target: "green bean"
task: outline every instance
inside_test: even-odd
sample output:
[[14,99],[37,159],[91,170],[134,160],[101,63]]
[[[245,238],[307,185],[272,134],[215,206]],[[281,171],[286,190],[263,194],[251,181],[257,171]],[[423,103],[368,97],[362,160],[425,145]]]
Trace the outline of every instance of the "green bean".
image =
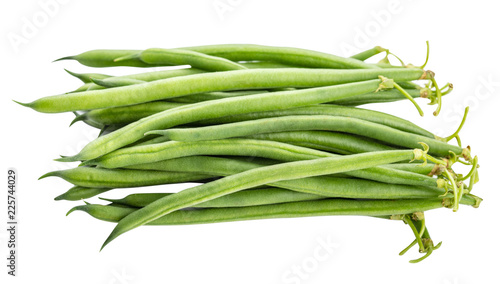
[[95,196],[108,191],[112,189],[110,188],[96,188],[88,187],[74,186],[64,193],[54,198],[54,200],[64,200],[73,201],[85,199]]
[[169,49],[151,48],[140,52],[136,56],[142,61],[151,65],[165,65],[169,66],[184,65],[189,65],[194,68],[210,71],[226,71],[248,69],[242,65],[226,59],[201,53],[195,51],[182,49]]
[[84,52],[77,55],[64,57],[58,59],[54,61],[69,60],[75,60],[84,65],[91,67],[110,67],[119,66],[142,67],[151,67],[155,65],[145,63],[137,59],[133,59],[125,60],[118,62],[113,61],[117,58],[126,56],[138,53],[141,50],[114,50],[98,49]]
[[395,69],[351,70],[281,68],[277,69],[254,69],[198,74],[164,79],[146,83],[127,86],[118,89],[112,88],[44,97],[30,103],[21,104],[40,112],[53,113],[80,110],[87,110],[108,107],[128,105],[183,96],[191,94],[215,91],[219,91],[289,87],[318,87],[373,79],[377,79],[380,75],[394,79],[413,80],[425,78],[427,73],[419,69],[412,69],[408,68],[403,70]]
[[[200,120],[230,115],[279,109],[283,109],[316,104],[365,93],[376,90],[381,82],[381,79],[320,88],[280,92],[274,92],[234,98],[230,98],[197,103],[164,111],[132,123],[111,134],[95,140],[86,145],[80,152],[74,156],[57,160],[61,161],[73,161],[93,159],[141,139],[147,131],[167,128]],[[227,71],[230,72],[241,72],[239,71]]]
[[[434,134],[408,121],[385,113],[369,110],[327,104],[329,105],[317,105],[291,109],[252,113],[217,118],[199,121],[198,123],[202,125],[218,124],[232,122],[261,118],[288,115],[323,115],[345,116],[358,118],[382,124],[408,132],[414,133],[433,138]],[[258,91],[222,92],[215,92],[189,95],[170,99],[169,102],[161,101],[150,102],[128,106],[107,108],[88,111],[83,117],[76,119],[75,122],[80,120],[89,119],[102,124],[128,124],[151,115],[155,114],[164,110],[171,109],[175,102],[175,106],[179,106],[197,102],[243,95],[262,93],[266,91],[260,90]],[[342,102],[342,104],[353,103],[357,104],[358,100],[353,98],[365,95],[359,95],[351,98],[354,101],[344,100],[338,100],[333,103]],[[375,94],[381,94],[386,92],[379,92]]]
[[77,73],[64,69],[66,72],[75,77],[79,79],[84,83],[90,83],[93,81],[90,79],[102,79],[112,77],[112,76],[104,74],[96,73]]
[[[232,61],[264,61],[275,62],[295,66],[300,66],[318,68],[376,68],[376,67],[358,60],[350,58],[345,58],[333,55],[310,50],[296,48],[243,44],[226,44],[224,45],[211,45],[179,48],[182,50],[188,50],[228,59]],[[141,50],[91,50],[78,55],[65,57],[57,60],[73,59],[84,65],[92,67],[134,66],[135,67],[150,67],[156,65],[143,62],[139,58],[133,55],[139,54]],[[121,61],[115,61],[116,58],[124,57],[128,59]],[[167,61],[164,65],[171,65]]]
[[268,140],[308,147],[315,149],[342,154],[349,154],[367,152],[389,150],[394,150],[395,148],[380,143],[375,140],[366,137],[337,132],[319,131],[290,131],[286,132],[259,134],[247,136],[246,138]]
[[150,222],[171,212],[238,191],[278,181],[347,172],[392,163],[404,160],[420,159],[425,155],[422,150],[416,149],[412,150],[399,150],[372,152],[345,156],[333,157],[287,163],[257,168],[222,178],[218,180],[184,190],[176,194],[164,197],[128,215],[119,222],[104,243],[103,247],[120,235],[130,230]]
[[[150,82],[158,80],[182,76],[204,73],[207,72],[202,70],[193,68],[186,68],[182,69],[171,69],[158,71],[146,72],[134,74],[105,78],[103,84],[105,84],[109,81],[121,80],[130,79],[134,79],[142,81]],[[272,68],[290,68],[294,66],[292,66],[269,62],[249,62],[240,64],[249,69]],[[90,85],[83,86],[76,90],[80,91],[84,91],[90,88],[94,90],[101,89],[105,88],[92,83],[87,83]]]
[[167,136],[169,139],[177,141],[196,141],[220,139],[245,136],[266,133],[303,130],[324,130],[344,132],[369,137],[393,145],[408,148],[414,148],[419,147],[419,142],[423,142],[429,145],[430,148],[429,153],[443,157],[448,156],[450,151],[458,155],[462,154],[463,149],[457,146],[451,145],[445,142],[423,136],[405,132],[382,125],[354,118],[340,117],[335,117],[323,115],[312,115],[308,116],[287,116],[272,118],[268,118],[218,125],[193,128],[175,128],[164,130],[159,130],[151,131],[145,134],[157,134]]
[[268,61],[281,63],[296,66],[300,66],[314,68],[361,68],[368,69],[376,67],[353,58],[345,58],[325,53],[303,49],[287,47],[280,47],[246,44],[224,44],[222,45],[212,45],[189,47],[182,48],[228,59],[232,61]]
[[[193,206],[195,208],[209,208],[232,207],[237,207],[252,206],[270,204],[285,203],[299,201],[324,199],[325,197],[319,195],[297,192],[284,189],[268,187],[270,188],[249,189],[237,192],[222,197],[198,204]],[[131,194],[121,199],[114,199],[100,198],[100,199],[114,203],[135,207],[143,207],[165,196],[173,194],[174,193],[141,193],[137,194]]]
[[[444,189],[440,189],[435,186],[414,186],[394,184],[390,184],[367,180],[347,178],[343,178],[335,176],[317,176],[274,182],[267,185],[277,187],[299,192],[319,195],[329,197],[358,198],[380,199],[419,198],[433,197],[441,195],[445,193]],[[173,170],[197,173],[218,176],[228,176],[261,167],[266,165],[252,162],[236,160],[224,159],[213,157],[186,157],[147,164],[140,164],[127,167],[133,169],[169,171]]]
[[96,165],[107,168],[117,168],[137,164],[149,163],[164,160],[187,156],[206,155],[243,156],[260,157],[285,161],[294,161],[306,159],[312,159],[320,157],[327,157],[331,154],[315,150],[272,141],[245,139],[227,139],[225,140],[219,140],[195,142],[187,142],[169,141],[161,143],[130,147],[120,149],[95,159],[83,162],[82,165]]
[[[147,225],[183,225],[202,224],[237,221],[266,219],[277,218],[290,218],[322,216],[351,215],[381,217],[389,215],[404,214],[411,214],[418,211],[426,211],[443,207],[443,199],[379,200],[361,200],[339,199],[328,198],[323,200],[305,201],[255,206],[226,208],[211,208],[192,210],[178,210],[146,224]],[[133,213],[141,209],[139,209],[100,205],[96,204],[91,204],[73,207],[67,214],[76,211],[83,211],[97,219],[110,222],[118,222]],[[460,202],[465,205],[471,205],[475,201],[467,198]]]
[[[328,105],[316,105],[287,109],[281,109],[263,112],[257,112],[228,116],[200,121],[199,123],[205,125],[220,124],[275,117],[301,115],[323,115],[345,117],[356,118],[388,126],[399,130],[424,136],[431,138],[435,138],[434,134],[404,119],[385,113],[366,109],[332,105],[326,104]],[[361,95],[350,97],[353,99]],[[385,92],[378,92],[374,94],[380,94]],[[335,103],[340,100],[335,100],[334,103]]]
[[[148,170],[181,171],[221,176],[229,175],[263,166],[274,165],[277,161],[257,159],[253,156],[251,161],[234,158],[209,157],[199,156],[189,156],[178,158],[148,163],[130,165],[125,168]],[[399,169],[397,166],[387,165],[348,172],[343,174],[336,174],[335,177],[354,177],[391,184],[398,184],[435,187],[439,182],[433,177]],[[339,156],[334,154],[324,153],[329,157],[334,157]],[[320,158],[324,156],[318,156],[315,158]]]
[[386,52],[388,50],[379,46],[376,46],[372,48],[356,54],[351,56],[350,58],[356,59],[359,60],[364,61],[382,52]]
[[86,167],[78,167],[73,169],[54,171],[50,172],[40,177],[40,179],[53,176],[59,177],[75,185],[83,187],[106,188],[115,188],[132,187],[182,182],[195,181],[211,178],[213,176],[199,174],[176,172],[148,171],[123,169],[110,169]]
[[119,107],[99,109],[89,111],[77,116],[72,122],[71,125],[76,122],[89,120],[103,125],[124,124],[131,123],[155,113],[185,105],[181,103],[165,102],[157,101],[159,102],[152,102],[145,104],[140,104],[123,107]]

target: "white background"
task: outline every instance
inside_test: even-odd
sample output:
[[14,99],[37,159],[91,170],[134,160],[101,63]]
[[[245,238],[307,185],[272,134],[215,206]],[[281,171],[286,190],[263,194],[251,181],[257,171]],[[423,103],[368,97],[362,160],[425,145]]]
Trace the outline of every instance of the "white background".
[[[6,276],[6,230],[0,231],[0,283],[36,283],[40,281],[54,283],[192,283],[196,281],[224,283],[439,283],[498,283],[499,250],[498,207],[498,135],[500,79],[498,53],[500,49],[497,30],[499,26],[498,7],[494,1],[476,1],[465,4],[455,1],[255,1],[237,0],[173,1],[24,1],[3,1],[0,8],[2,57],[1,74],[2,171],[15,166],[19,172],[19,278]],[[375,45],[386,47],[408,62],[422,64],[425,56],[425,39],[431,42],[431,54],[428,68],[436,72],[439,83],[453,82],[456,90],[445,98],[442,113],[438,118],[432,116],[433,107],[424,105],[425,117],[421,119],[408,101],[369,107],[402,116],[442,135],[452,133],[458,125],[465,106],[471,106],[469,118],[461,134],[464,144],[472,146],[473,154],[479,155],[481,181],[473,190],[485,200],[479,209],[463,208],[456,213],[443,209],[427,213],[427,223],[435,242],[443,241],[442,247],[423,263],[412,265],[407,260],[420,256],[414,249],[401,258],[397,253],[413,240],[410,230],[400,222],[358,217],[332,217],[244,222],[208,225],[168,227],[143,227],[123,235],[99,253],[100,246],[114,225],[95,220],[80,211],[66,217],[65,212],[77,203],[52,200],[71,186],[58,178],[36,181],[39,176],[49,171],[74,166],[51,161],[61,154],[74,154],[97,134],[80,122],[68,129],[73,114],[41,114],[13,103],[12,98],[26,103],[40,97],[69,91],[79,86],[79,82],[64,72],[63,67],[80,73],[94,70],[71,62],[50,63],[53,59],[93,49],[106,48],[142,49],[152,47],[172,47],[224,43],[250,43],[307,48],[346,56]],[[321,249],[320,241],[335,243],[325,257],[314,260],[314,253]],[[294,265],[307,270],[296,282],[287,282]],[[131,68],[96,70],[113,75],[143,71]],[[7,190],[5,186],[0,196],[1,216],[5,216]],[[125,190],[105,195],[115,197],[126,195]]]

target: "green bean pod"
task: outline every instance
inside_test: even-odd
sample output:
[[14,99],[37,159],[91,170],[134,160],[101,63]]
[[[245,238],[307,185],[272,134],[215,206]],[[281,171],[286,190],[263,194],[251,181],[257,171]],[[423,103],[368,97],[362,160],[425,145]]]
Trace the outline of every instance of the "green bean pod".
[[210,126],[191,128],[175,128],[163,130],[154,130],[145,134],[152,134],[165,135],[170,139],[176,141],[196,141],[222,139],[236,137],[240,137],[258,134],[267,133],[291,131],[314,130],[323,130],[343,132],[369,137],[383,142],[387,144],[408,148],[415,148],[419,147],[419,142],[425,142],[430,148],[429,153],[444,157],[448,156],[451,151],[458,155],[462,154],[463,149],[459,147],[431,138],[401,131],[393,128],[367,121],[348,117],[335,117],[323,115],[315,115],[305,116],[287,116],[261,119]]
[[224,58],[213,56],[190,50],[182,49],[171,49],[151,48],[140,52],[137,56],[140,60],[148,64],[155,65],[165,65],[170,66],[185,65],[189,65],[194,68],[210,71],[226,71],[248,69],[242,65]]
[[[145,225],[183,225],[202,224],[237,221],[253,220],[277,218],[294,218],[303,217],[348,215],[377,217],[381,216],[403,214],[411,214],[415,212],[422,212],[443,207],[443,199],[380,200],[364,200],[336,199],[331,198],[323,200],[305,201],[244,207],[211,208],[192,210],[178,210],[148,223]],[[83,211],[97,219],[110,222],[118,222],[139,209],[94,204],[75,206],[67,214],[76,211]],[[468,205],[473,205],[475,201],[469,198],[466,198],[461,200],[461,204]]]
[[[244,160],[236,158],[209,157],[207,156],[189,156],[150,163],[136,164],[128,166],[125,168],[145,170],[168,171],[180,171],[205,174],[221,176],[226,176],[264,166],[273,165],[278,163],[278,161],[259,159],[251,156],[251,160]],[[398,168],[395,163],[390,165],[380,166],[371,168],[353,171],[341,174],[335,174],[334,177],[355,177],[390,184],[396,184],[434,187],[438,184],[436,179],[430,176],[419,174],[418,170],[410,171]],[[283,184],[293,185],[294,181],[288,181]],[[329,154],[331,158],[339,155]],[[310,178],[317,179],[320,177]],[[291,187],[284,187],[291,189]]]
[[45,97],[22,105],[40,112],[53,113],[81,110],[86,110],[117,106],[129,105],[151,101],[160,100],[192,94],[216,91],[259,89],[290,87],[318,87],[376,79],[383,76],[402,81],[422,79],[426,77],[427,73],[420,69],[414,69],[408,68],[403,70],[395,69],[349,70],[314,69],[285,68],[277,69],[254,69],[198,74],[171,78],[140,84],[125,86],[118,89],[114,88],[73,93]]
[[164,197],[144,207],[122,219],[117,225],[104,243],[103,247],[120,235],[132,229],[150,222],[171,212],[222,196],[249,188],[280,181],[301,178],[347,172],[392,163],[405,160],[420,159],[424,154],[422,150],[416,149],[412,150],[401,150],[383,151],[317,159],[279,164],[253,169],[226,177],[198,186],[186,189],[176,194]]
[[[209,208],[232,207],[239,207],[272,204],[293,202],[300,201],[324,199],[324,196],[293,191],[285,189],[268,187],[270,188],[261,188],[244,190],[192,206],[195,208]],[[121,199],[117,199],[99,198],[103,200],[118,204],[135,207],[143,207],[165,196],[173,194],[174,193],[140,193],[136,194],[131,194]]]
[[[377,111],[366,109],[333,105],[325,104],[323,105],[315,105],[296,108],[275,110],[263,112],[256,112],[222,117],[213,119],[203,120],[197,123],[208,125],[215,124],[221,124],[275,117],[302,115],[326,115],[331,116],[346,117],[364,120],[383,125],[403,131],[420,135],[431,138],[435,138],[434,134],[424,129],[409,121],[392,115]],[[382,94],[387,91],[374,93],[375,94]],[[349,97],[353,99],[362,95]],[[338,99],[333,102],[336,103]]]
[[73,201],[86,199],[100,194],[108,191],[112,189],[113,188],[101,188],[74,186],[64,193],[54,198],[54,200],[64,200]]
[[259,134],[247,136],[246,138],[267,140],[281,142],[304,147],[308,147],[319,150],[342,154],[350,154],[368,152],[390,150],[395,150],[396,148],[382,144],[372,139],[366,137],[354,135],[346,133],[325,131],[288,131],[286,132],[271,133],[263,134]]
[[81,187],[108,188],[116,188],[133,187],[183,182],[196,181],[212,178],[213,176],[199,174],[178,172],[149,171],[122,169],[110,169],[86,167],[78,167],[73,169],[54,171],[46,174],[40,177],[40,179],[53,176],[59,177],[73,184]]
[[223,44],[221,45],[211,45],[188,47],[181,48],[191,50],[211,55],[228,59],[232,61],[265,61],[276,62],[294,66],[299,66],[313,68],[322,68],[349,69],[354,68],[369,69],[377,67],[359,60],[351,58],[346,58],[325,53],[304,49],[285,47],[279,47],[248,44]]
[[118,168],[136,164],[149,163],[181,157],[201,155],[238,156],[242,156],[259,157],[284,161],[293,161],[323,157],[329,157],[329,153],[272,141],[248,139],[228,139],[224,140],[218,140],[194,142],[187,142],[169,141],[161,143],[151,144],[120,149],[92,160],[87,160],[81,165],[96,166],[107,168]]
[[72,124],[78,121],[82,121],[89,120],[104,125],[121,125],[131,123],[155,113],[161,112],[170,109],[185,105],[181,103],[165,102],[157,101],[159,102],[152,102],[144,104],[140,104],[123,107],[119,107],[99,109],[89,111],[77,116],[72,122]]
[[[268,185],[300,192],[331,197],[356,198],[386,199],[407,198],[422,198],[438,196],[444,193],[444,189],[436,188],[436,180],[433,181],[434,186],[429,186],[413,185],[388,184],[370,180],[355,179],[332,176],[321,176],[279,181]],[[220,176],[228,176],[249,170],[258,168],[267,165],[247,161],[224,159],[213,157],[186,157],[176,159],[163,161],[154,163],[134,165],[127,167],[133,169],[168,171],[174,170]]]

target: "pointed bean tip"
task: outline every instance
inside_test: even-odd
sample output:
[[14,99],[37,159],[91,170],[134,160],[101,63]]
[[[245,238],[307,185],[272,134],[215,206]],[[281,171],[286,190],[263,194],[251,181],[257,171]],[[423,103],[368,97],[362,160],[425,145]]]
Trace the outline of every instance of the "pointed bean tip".
[[83,121],[86,117],[86,115],[85,114],[82,114],[78,115],[73,119],[69,125],[70,128],[74,123],[75,123],[79,121]]
[[113,202],[117,199],[112,199],[101,197],[97,197],[101,200],[111,202]]
[[33,108],[32,107],[32,103],[24,103],[14,100],[12,101],[14,102],[25,107]]
[[47,177],[56,176],[58,175],[58,171],[51,171],[53,172],[49,172],[39,177],[38,180],[39,180],[43,179]]
[[66,214],[67,217],[70,213],[71,213],[75,211],[85,211],[86,213],[86,205],[78,205],[80,206],[76,206],[70,209]]
[[72,60],[76,59],[75,56],[65,56],[67,57],[62,57],[57,59],[51,62],[63,61],[64,60]]
[[55,197],[54,200],[56,201],[65,200],[65,199],[64,195],[66,194],[62,194],[60,195]]
[[67,69],[64,69],[66,72],[72,76],[77,78],[83,81],[81,77],[82,77],[81,74],[74,72],[71,71]]

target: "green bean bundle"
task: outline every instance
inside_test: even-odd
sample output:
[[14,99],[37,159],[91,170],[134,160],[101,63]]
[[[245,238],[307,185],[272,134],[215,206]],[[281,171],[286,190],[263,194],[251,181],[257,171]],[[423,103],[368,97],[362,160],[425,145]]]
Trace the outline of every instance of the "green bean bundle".
[[[58,59],[76,61],[89,67],[150,67],[167,66],[167,69],[117,76],[105,74],[66,71],[84,84],[71,92],[40,98],[22,105],[44,113],[73,112],[76,116],[71,124],[81,121],[101,130],[98,137],[73,156],[62,156],[56,160],[62,162],[81,162],[78,167],[46,173],[40,178],[59,177],[74,185],[54,200],[78,201],[98,197],[98,202],[75,206],[68,213],[82,211],[99,220],[117,223],[102,248],[122,234],[143,225],[182,225],[279,218],[354,215],[402,221],[412,229],[415,239],[401,254],[416,244],[423,256],[410,262],[422,261],[442,244],[434,244],[425,225],[424,211],[445,208],[457,211],[460,205],[478,207],[482,199],[470,193],[478,180],[478,157],[472,155],[470,147],[463,147],[459,133],[464,124],[468,108],[458,129],[450,136],[440,137],[408,120],[379,111],[360,108],[359,105],[409,100],[424,115],[416,100],[424,97],[437,106],[436,116],[441,108],[443,96],[452,92],[453,85],[438,86],[433,72],[420,67],[392,65],[386,57],[392,53],[378,46],[347,58],[306,49],[245,44],[226,44],[173,48],[151,48],[143,50],[93,50]],[[99,197],[108,191],[121,192],[125,187],[137,191],[121,198]],[[194,183],[194,185],[178,192],[170,192],[169,184]],[[452,168],[456,162],[470,167],[467,173],[458,173]],[[366,62],[381,53],[386,55],[379,63]],[[151,186],[159,186],[164,192],[148,192]],[[172,67],[188,64],[190,68],[172,69]],[[449,143],[455,138],[458,145]]]

